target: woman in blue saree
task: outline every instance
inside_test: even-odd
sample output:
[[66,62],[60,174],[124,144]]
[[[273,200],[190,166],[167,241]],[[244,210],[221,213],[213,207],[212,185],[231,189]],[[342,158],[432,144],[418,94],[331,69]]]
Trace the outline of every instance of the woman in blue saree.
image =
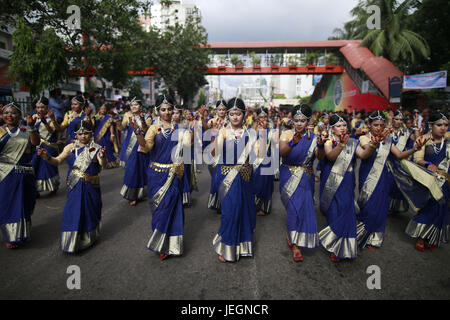
[[10,103],[3,107],[2,113],[4,124],[0,128],[0,229],[2,236],[7,248],[16,248],[22,243],[30,238],[31,224],[31,216],[33,212],[36,200],[36,182],[33,168],[31,164],[34,151],[34,148],[40,144],[40,138],[38,133],[34,126],[34,120],[31,116],[27,116],[26,121],[27,127],[20,126],[22,116],[20,107],[14,103]]
[[327,251],[331,253],[331,260],[336,263],[342,259],[355,259],[357,256],[356,225],[356,209],[354,203],[354,192],[356,183],[355,178],[355,171],[356,157],[363,159],[370,157],[375,151],[377,146],[380,141],[373,137],[370,145],[365,148],[361,147],[358,140],[350,137],[346,120],[337,114],[330,116],[330,137],[325,143],[325,153],[326,157],[323,161],[323,169],[321,173],[320,186],[320,209],[327,219],[327,226],[319,232],[319,239],[321,244]]
[[[193,189],[191,184],[192,172],[192,156],[189,163],[189,161],[184,163],[183,186],[183,206],[187,207],[191,205],[191,193]],[[178,128],[183,129],[187,129],[190,125],[184,121],[182,117],[183,109],[181,105],[175,105],[173,111],[172,120],[174,124],[178,125]]]
[[66,130],[66,143],[69,144],[73,142],[76,138],[75,131],[74,129],[76,124],[81,121],[88,121],[94,123],[91,117],[92,109],[88,106],[86,106],[86,101],[83,96],[79,95],[71,99],[71,110],[65,114],[62,124],[54,123],[56,130],[61,132]]
[[259,138],[258,142],[264,150],[260,150],[262,151],[261,157],[257,157],[256,161],[253,164],[253,181],[255,196],[255,203],[258,216],[264,216],[270,213],[271,209],[272,196],[274,189],[274,180],[275,168],[273,167],[274,163],[272,155],[273,145],[274,141],[278,141],[278,130],[269,127],[268,114],[268,110],[264,108],[257,109],[258,119],[257,125],[255,128],[259,134]]
[[[414,146],[414,142],[416,139],[414,134],[404,126],[404,119],[403,115],[400,110],[394,112],[392,120],[392,131],[391,135],[392,139],[392,143],[401,151],[408,150],[412,149]],[[394,212],[406,212],[409,208],[407,200],[406,200],[398,187],[394,183],[391,195],[390,193],[391,199],[390,204],[389,211]],[[393,165],[399,165],[396,161],[392,161]],[[390,156],[392,160],[394,160],[392,153]]]
[[385,118],[382,112],[374,111],[369,117],[370,130],[368,134],[360,137],[359,142],[362,147],[371,146],[373,137],[382,138],[382,143],[376,147],[376,152],[370,157],[361,161],[359,172],[359,195],[357,201],[360,211],[357,216],[358,221],[357,228],[357,240],[360,248],[366,247],[371,250],[381,247],[383,242],[386,223],[390,202],[389,194],[392,192],[395,181],[392,172],[391,160],[387,158],[392,154],[397,159],[404,159],[410,156],[422,146],[419,141],[413,149],[401,152],[392,142],[389,129],[385,128]]
[[118,160],[115,155],[118,151],[118,149],[115,138],[114,121],[113,117],[107,113],[109,111],[105,103],[99,109],[97,115],[93,118],[95,119],[94,136],[95,142],[106,149],[106,157],[107,163],[106,168],[114,168],[118,166]]
[[[227,102],[224,100],[218,100],[216,103],[216,109],[217,115],[213,118],[208,121],[206,126],[207,134],[207,139],[203,141],[203,148],[207,153],[211,151],[213,146],[212,142],[217,136],[220,130],[229,126],[227,116]],[[218,186],[214,177],[218,176],[216,171],[220,168],[214,162],[208,165],[208,170],[211,176],[210,193],[208,199],[208,209],[214,210],[218,213],[220,213],[220,208],[218,198]]]
[[71,253],[86,249],[93,245],[100,235],[100,227],[102,203],[99,177],[98,175],[102,167],[106,165],[105,149],[93,141],[93,127],[90,122],[80,121],[74,127],[76,137],[76,141],[66,146],[58,157],[51,157],[46,150],[42,148],[38,150],[38,155],[53,165],[57,166],[66,160],[69,167],[67,178],[67,185],[69,190],[62,217],[61,236],[60,244],[62,252]]
[[215,147],[212,154],[216,159],[217,166],[212,177],[213,183],[217,188],[217,202],[221,210],[221,221],[219,229],[213,240],[213,246],[221,262],[237,262],[241,256],[253,256],[253,235],[256,224],[256,211],[253,191],[251,185],[252,167],[249,163],[249,156],[254,147],[257,136],[251,137],[244,124],[244,116],[246,108],[244,102],[238,98],[232,98],[227,104],[229,127],[220,129],[217,137],[213,139],[212,143]]
[[415,162],[429,170],[435,178],[433,182],[442,193],[441,199],[430,198],[425,206],[410,221],[406,229],[406,233],[411,237],[416,239],[416,250],[423,251],[427,248],[433,250],[439,247],[443,243],[448,243],[449,225],[449,208],[450,190],[449,186],[450,150],[450,144],[445,137],[448,129],[448,120],[447,116],[441,113],[435,113],[430,116],[429,121],[430,130],[427,136],[425,145],[420,151],[415,154]]
[[151,162],[148,168],[148,196],[150,204],[150,209],[153,215],[152,220],[152,233],[147,245],[149,250],[159,254],[161,261],[170,256],[179,256],[183,254],[184,213],[182,199],[184,165],[181,159],[183,147],[190,148],[192,141],[192,133],[188,130],[179,128],[172,120],[174,102],[171,97],[164,95],[158,97],[156,104],[159,114],[159,121],[151,126],[144,136],[134,120],[131,120],[139,144],[144,151],[150,153]]
[[[51,156],[56,157],[58,153],[57,137],[58,133],[55,128],[56,118],[52,110],[48,110],[48,98],[42,97],[36,102],[36,109],[37,113],[33,116],[36,120],[35,127],[39,133],[41,142],[40,147],[46,149]],[[35,153],[33,157],[33,167],[35,171],[37,192],[37,197],[41,196],[38,192],[49,191],[51,196],[52,195],[56,194],[60,184],[60,180],[58,168],[43,160]]]
[[126,163],[123,184],[120,194],[129,201],[130,206],[135,206],[137,202],[146,198],[147,190],[147,169],[149,162],[149,155],[140,148],[135,131],[131,125],[131,122],[137,123],[140,129],[145,133],[151,125],[152,121],[149,117],[146,121],[142,110],[141,101],[134,99],[130,102],[130,113],[125,114],[123,121],[118,123],[117,122],[119,130],[127,129],[127,138],[130,137],[126,149]]
[[280,165],[280,190],[281,198],[286,210],[286,219],[288,235],[287,240],[289,246],[292,251],[294,261],[304,261],[299,247],[311,249],[318,247],[319,243],[314,205],[314,184],[313,163],[316,157],[320,160],[324,158],[324,154],[323,145],[326,139],[318,137],[308,130],[309,121],[312,115],[312,110],[307,104],[298,105],[294,108],[293,129],[289,130],[283,132],[280,138],[280,154],[282,157],[282,165]]

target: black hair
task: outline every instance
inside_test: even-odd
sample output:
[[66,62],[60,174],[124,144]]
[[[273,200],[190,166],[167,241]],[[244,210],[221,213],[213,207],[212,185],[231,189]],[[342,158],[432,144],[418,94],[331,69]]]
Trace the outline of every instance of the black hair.
[[133,103],[138,103],[140,107],[143,107],[143,105],[141,101],[142,100],[131,100],[129,103],[130,106],[132,102]]
[[295,108],[293,105],[280,105],[279,110],[282,112],[293,113]]
[[89,131],[93,131],[93,127],[91,122],[90,121],[86,121],[82,120],[75,123],[74,128],[74,132],[77,132],[81,127],[82,122],[83,124],[83,128]]
[[216,103],[216,110],[222,103],[226,108],[227,106],[227,102],[225,100],[221,99],[220,101],[219,99]]
[[227,104],[227,111],[228,111],[235,107],[244,112],[245,114],[246,108],[245,104],[243,100],[239,98],[233,98],[229,100]]
[[76,96],[71,100],[74,100],[78,102],[81,106],[83,109],[86,105],[86,100],[82,95],[78,95]]
[[448,119],[447,115],[444,114],[439,112],[433,112],[430,116],[428,121],[429,123],[433,123],[440,120],[444,118],[444,117]]
[[58,94],[59,93],[59,89],[58,88],[51,90],[49,93],[49,95],[53,97],[54,96]]
[[329,125],[332,126],[334,125],[342,119],[346,122],[348,121],[343,117],[342,117],[337,114],[332,114],[334,115],[330,116]]
[[268,116],[268,108],[264,107],[260,107],[262,108],[258,108],[256,111],[258,116],[263,112]]
[[39,102],[47,106],[48,106],[49,102],[49,100],[44,96],[43,96],[39,98],[33,102],[33,105],[36,106],[38,102]]
[[184,109],[183,108],[181,105],[176,104],[174,107],[174,110],[176,110],[180,112]]
[[[300,110],[302,114],[308,118],[309,119],[312,115],[312,110],[310,106],[306,104],[302,104],[300,105],[296,105],[294,108],[294,113],[296,113]],[[294,115],[295,117],[295,114]]]
[[156,108],[159,108],[161,104],[165,101],[172,106],[176,105],[175,104],[175,100],[169,95],[164,94],[159,96],[158,96],[155,104]]
[[396,110],[394,113],[394,117],[399,116],[399,115],[402,116],[403,119],[404,117],[403,113],[399,110]]

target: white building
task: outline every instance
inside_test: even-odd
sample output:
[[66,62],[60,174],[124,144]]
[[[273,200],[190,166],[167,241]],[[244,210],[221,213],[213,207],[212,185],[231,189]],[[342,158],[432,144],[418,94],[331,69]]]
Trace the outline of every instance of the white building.
[[163,30],[169,26],[174,26],[176,23],[185,24],[189,16],[201,16],[199,9],[193,4],[185,1],[179,0],[173,0],[170,5],[159,3],[154,4],[151,8],[151,25],[161,30]]
[[312,95],[314,90],[313,79],[313,75],[272,75],[272,85],[274,93],[279,94],[284,94],[288,99],[292,99],[298,96],[303,97]]

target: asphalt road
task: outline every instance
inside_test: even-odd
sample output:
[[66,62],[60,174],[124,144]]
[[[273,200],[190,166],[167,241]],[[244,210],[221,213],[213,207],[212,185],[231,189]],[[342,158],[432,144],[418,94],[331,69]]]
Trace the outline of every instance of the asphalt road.
[[[151,233],[151,216],[147,200],[132,208],[120,195],[124,170],[120,168],[107,170],[101,172],[101,184],[103,204],[101,238],[93,247],[80,253],[71,255],[62,253],[59,247],[61,217],[67,194],[65,185],[53,198],[45,196],[38,200],[32,219],[31,241],[17,250],[7,250],[2,243],[0,250],[0,299],[122,299],[259,300],[355,299],[450,299],[450,248],[448,244],[435,251],[418,252],[414,248],[414,241],[403,232],[411,217],[410,213],[389,215],[383,248],[374,251],[362,250],[356,260],[333,263],[325,249],[302,250],[305,260],[297,263],[292,260],[291,253],[286,243],[285,212],[280,199],[276,182],[272,212],[269,216],[257,217],[257,227],[254,235],[255,249],[254,257],[242,259],[236,263],[221,263],[211,244],[219,227],[220,216],[206,208],[210,183],[208,170],[204,167],[199,177],[200,191],[193,193],[193,206],[185,210],[185,222],[184,253],[182,257],[173,257],[161,262],[159,256],[145,248]],[[79,266],[81,273],[81,290],[69,290],[67,286],[68,275],[67,268],[73,265]],[[367,268],[373,265],[380,267],[380,289],[368,289],[367,280],[372,275],[367,273]],[[317,209],[318,228],[324,227],[327,221]],[[64,164],[60,169],[61,177],[66,177],[67,168]]]

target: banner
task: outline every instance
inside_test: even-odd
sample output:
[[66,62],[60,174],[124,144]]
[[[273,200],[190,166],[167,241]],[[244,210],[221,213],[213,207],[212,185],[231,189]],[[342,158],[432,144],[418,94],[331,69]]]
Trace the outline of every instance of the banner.
[[447,84],[447,71],[440,71],[438,72],[415,75],[404,76],[403,89],[422,89],[441,88],[445,88]]

